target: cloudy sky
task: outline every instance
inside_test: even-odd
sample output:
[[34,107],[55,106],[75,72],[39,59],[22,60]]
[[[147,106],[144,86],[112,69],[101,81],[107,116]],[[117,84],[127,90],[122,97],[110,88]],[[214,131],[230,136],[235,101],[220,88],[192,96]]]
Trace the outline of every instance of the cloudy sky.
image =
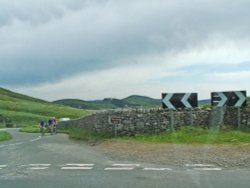
[[133,94],[145,95],[155,98],[161,98],[161,93],[190,92],[198,92],[200,99],[209,98],[212,91],[246,90],[250,93],[250,4],[250,0],[112,0],[0,0],[0,86],[12,90],[50,101],[66,98],[76,98],[85,100],[100,99],[107,97],[123,98]]

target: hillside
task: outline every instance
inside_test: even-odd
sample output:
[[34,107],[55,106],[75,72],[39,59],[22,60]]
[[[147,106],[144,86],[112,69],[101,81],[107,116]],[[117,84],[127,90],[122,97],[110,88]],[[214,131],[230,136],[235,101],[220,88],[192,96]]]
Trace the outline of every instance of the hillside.
[[24,95],[17,93],[1,88],[0,89],[0,126],[5,126],[5,125],[22,127],[22,126],[38,124],[39,120],[43,119],[47,120],[50,116],[54,116],[58,119],[62,117],[77,118],[85,115],[89,113],[89,111],[77,109],[56,104]]
[[148,97],[135,95],[133,95],[123,99],[106,98],[102,100],[89,101],[85,101],[76,99],[66,99],[54,101],[54,103],[74,107],[74,108],[87,109],[97,110],[104,109],[110,109],[128,107],[142,107],[140,106],[147,107],[151,107],[156,106],[160,107],[161,105],[161,100],[159,99],[153,99]]

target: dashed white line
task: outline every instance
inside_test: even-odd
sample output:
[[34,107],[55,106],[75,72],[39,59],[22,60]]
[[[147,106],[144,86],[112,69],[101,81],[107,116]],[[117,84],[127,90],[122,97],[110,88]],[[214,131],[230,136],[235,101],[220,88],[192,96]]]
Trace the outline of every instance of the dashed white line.
[[6,165],[0,165],[0,170],[8,166]]
[[48,167],[31,167],[26,169],[35,170],[44,170],[50,168]]
[[52,165],[50,164],[29,164],[27,165],[23,165],[20,167],[25,167],[30,170],[43,170],[47,169]]
[[112,164],[111,166],[113,167],[108,167],[103,170],[132,170],[136,167],[138,167],[141,165],[139,164]]
[[213,167],[216,165],[210,164],[186,164],[186,167]]
[[135,168],[129,167],[123,167],[119,168],[117,167],[113,168],[115,167],[111,168],[110,167],[108,168],[103,169],[106,170],[115,170],[113,171],[118,170],[132,170]]
[[149,171],[172,171],[172,169],[170,168],[145,168],[142,170]]
[[60,169],[65,170],[90,170],[94,168],[92,167],[63,167]]
[[111,165],[115,167],[116,166],[129,167],[138,167],[141,165],[139,164],[113,164]]
[[191,170],[206,171],[219,171],[223,169],[221,168],[216,167],[214,164],[186,164],[186,167],[190,167],[193,169]]
[[12,146],[24,144],[24,142],[17,142],[19,143],[15,143],[7,145],[8,146]]
[[223,169],[221,168],[195,168],[192,170],[206,171],[220,171]]
[[61,169],[64,170],[89,170],[93,169],[94,164],[81,164],[71,163],[67,163],[69,164],[62,165]]

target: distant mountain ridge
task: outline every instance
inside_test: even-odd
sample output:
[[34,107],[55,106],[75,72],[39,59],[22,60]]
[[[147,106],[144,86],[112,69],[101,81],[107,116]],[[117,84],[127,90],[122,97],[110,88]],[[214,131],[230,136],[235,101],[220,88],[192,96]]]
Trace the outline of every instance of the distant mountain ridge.
[[[97,110],[106,109],[111,109],[129,107],[133,108],[142,107],[146,108],[155,107],[162,107],[162,100],[160,99],[154,99],[149,97],[137,95],[132,95],[123,99],[109,98],[105,98],[102,100],[96,100],[88,101],[76,99],[65,99],[54,101],[53,103],[64,105],[76,108],[83,109]],[[209,99],[207,100],[202,100],[198,101],[198,105],[200,106],[205,105],[210,105],[211,101]]]
[[87,109],[95,110],[108,109],[120,108],[129,107],[142,107],[140,106],[147,107],[160,107],[161,105],[161,100],[159,99],[154,99],[149,97],[136,95],[132,95],[123,99],[109,98],[104,98],[103,100],[99,100],[87,101],[76,99],[65,99],[54,101],[54,103],[74,107],[74,108]]

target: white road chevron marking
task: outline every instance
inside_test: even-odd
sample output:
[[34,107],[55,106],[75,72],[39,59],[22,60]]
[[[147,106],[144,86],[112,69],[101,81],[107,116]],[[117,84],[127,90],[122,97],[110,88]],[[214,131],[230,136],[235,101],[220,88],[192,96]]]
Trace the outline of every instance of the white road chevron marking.
[[219,92],[218,94],[221,99],[217,106],[220,107],[224,106],[226,102],[228,99],[222,92]]
[[181,98],[181,102],[185,105],[184,106],[188,108],[192,108],[192,107],[188,101],[188,100],[191,95],[191,93],[186,93],[182,99]]
[[237,91],[235,93],[239,98],[239,99],[235,105],[235,107],[241,107],[244,102],[245,102],[246,98],[242,93],[243,92]]
[[173,96],[175,94],[171,93],[168,93],[170,94],[167,94],[164,98],[162,102],[170,109],[175,109],[175,108],[171,102],[170,101],[170,100]]

